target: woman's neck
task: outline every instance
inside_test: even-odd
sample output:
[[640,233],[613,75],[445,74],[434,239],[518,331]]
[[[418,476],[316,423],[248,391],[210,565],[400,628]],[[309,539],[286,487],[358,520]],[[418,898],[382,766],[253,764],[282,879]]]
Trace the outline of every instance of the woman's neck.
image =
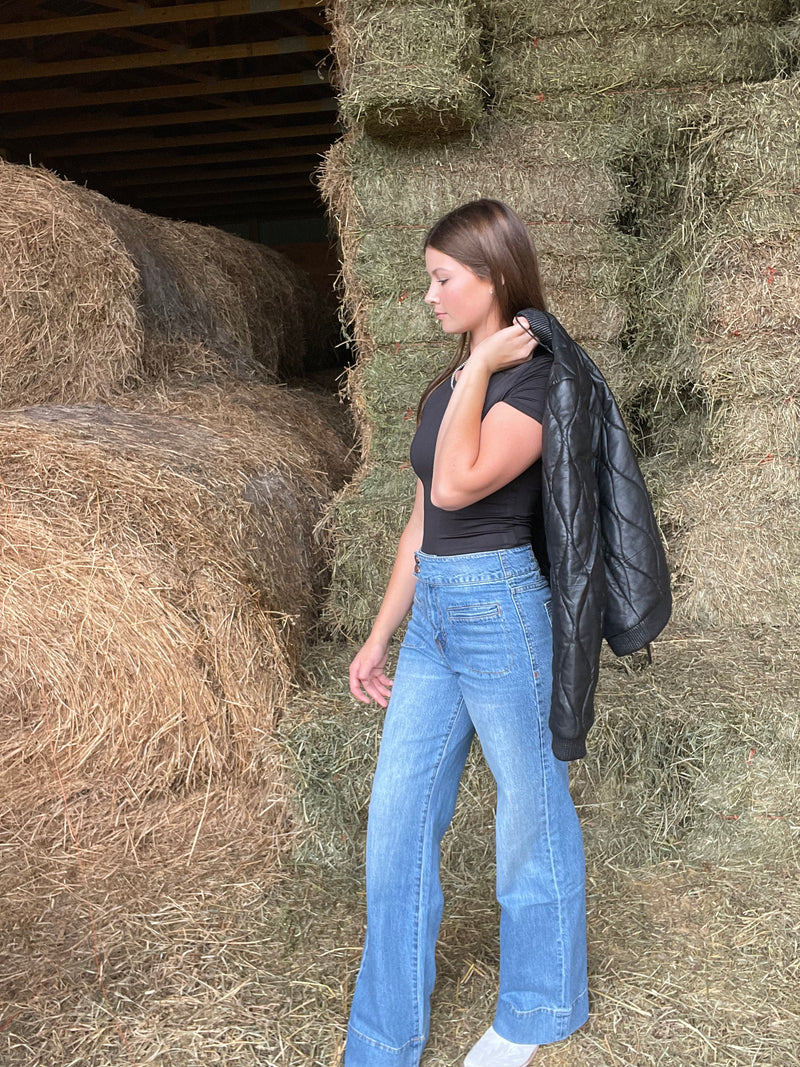
[[502,324],[500,321],[499,314],[492,314],[478,327],[474,330],[470,332],[467,350],[467,354],[471,353],[483,340],[502,329]]

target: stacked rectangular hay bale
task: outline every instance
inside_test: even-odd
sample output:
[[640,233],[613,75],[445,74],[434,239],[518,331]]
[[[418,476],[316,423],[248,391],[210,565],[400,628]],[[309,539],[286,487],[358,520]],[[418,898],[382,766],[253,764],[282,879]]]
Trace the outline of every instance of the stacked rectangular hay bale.
[[[783,625],[798,607],[794,495],[796,484],[796,314],[790,270],[795,244],[796,89],[792,80],[771,80],[796,59],[796,37],[781,0],[709,0],[700,4],[520,3],[489,0],[478,5],[486,108],[469,133],[430,140],[431,128],[447,130],[447,121],[402,127],[390,100],[404,91],[398,69],[382,89],[391,123],[344,106],[350,131],[328,158],[323,184],[342,239],[344,301],[359,353],[349,384],[362,438],[363,462],[357,481],[336,502],[331,521],[336,546],[330,615],[343,633],[357,642],[369,631],[414,488],[406,457],[419,393],[452,351],[419,299],[426,286],[420,247],[425,230],[441,214],[472,196],[499,196],[521,212],[542,255],[543,275],[555,311],[608,375],[642,451],[677,571],[677,630],[665,639],[653,676],[604,661],[590,757],[575,773],[576,796],[594,849],[613,865],[618,857],[628,868],[681,854],[711,860],[781,855],[797,813],[797,790],[777,791],[770,786],[770,760],[782,751],[779,781],[793,780],[784,724],[791,720],[791,693],[783,686],[768,712],[779,736],[754,746],[760,697],[754,694],[744,723],[741,678],[727,680],[703,655],[741,646],[744,661],[758,668],[758,693],[766,692],[771,672],[792,672],[797,657],[771,629],[762,649],[742,625],[756,602],[758,623]],[[416,31],[412,4],[397,49],[412,70],[432,66],[429,39]],[[748,493],[759,487],[738,540],[730,512],[743,485]],[[709,139],[706,118],[729,100],[729,118]],[[754,354],[770,352],[774,331],[781,335],[776,368]],[[739,458],[732,478],[713,463],[721,453]],[[334,5],[335,18],[358,19],[352,8]],[[693,567],[714,587],[701,593]],[[771,576],[755,574],[766,552]],[[387,5],[369,4],[372,23]],[[695,191],[682,193],[691,174]]]

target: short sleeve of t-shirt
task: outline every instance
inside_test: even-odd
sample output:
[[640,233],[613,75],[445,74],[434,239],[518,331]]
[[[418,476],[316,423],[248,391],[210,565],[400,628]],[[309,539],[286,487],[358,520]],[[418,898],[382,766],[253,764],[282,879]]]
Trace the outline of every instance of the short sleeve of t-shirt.
[[552,357],[546,353],[535,355],[531,360],[507,371],[494,375],[487,391],[487,402],[484,412],[495,403],[504,402],[541,423],[544,411],[548,379],[552,364]]

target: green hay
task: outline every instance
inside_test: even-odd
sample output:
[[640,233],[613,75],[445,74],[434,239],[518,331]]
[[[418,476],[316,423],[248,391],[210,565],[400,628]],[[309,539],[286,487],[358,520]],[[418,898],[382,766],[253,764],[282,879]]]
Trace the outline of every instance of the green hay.
[[722,466],[685,471],[684,482],[665,495],[661,508],[661,519],[666,526],[675,577],[675,613],[678,618],[698,622],[703,626],[763,624],[796,626],[800,618],[800,542],[796,534],[800,524],[800,492],[796,457],[764,459],[760,462],[725,462]]
[[[797,391],[800,386],[800,361],[798,355],[798,286],[796,274],[799,229],[755,236],[736,233],[736,219],[728,213],[720,213],[715,232],[702,235],[692,231],[693,216],[668,239],[674,246],[669,254],[663,245],[661,263],[657,258],[642,266],[640,283],[641,301],[631,301],[638,330],[636,349],[648,363],[654,379],[699,382],[711,398],[722,399],[768,397],[779,400]],[[800,204],[796,219],[800,226]]]
[[[514,39],[506,48],[495,42],[489,77],[495,108],[511,118],[530,114],[539,95],[550,96],[566,92],[592,94],[629,89],[647,89],[740,81],[761,81],[774,77],[782,69],[781,46],[786,44],[782,32],[755,22],[716,28],[681,27],[666,32],[642,32],[601,36],[592,31],[563,36],[536,38],[525,43]],[[525,60],[520,62],[520,49],[525,48]]]
[[725,87],[707,93],[695,92],[678,99],[678,107],[662,114],[660,131],[655,115],[651,140],[652,159],[642,152],[645,172],[638,179],[648,183],[651,193],[670,203],[676,192],[695,208],[702,208],[706,200],[727,206],[751,197],[780,198],[795,191],[800,184],[800,158],[797,147],[800,136],[800,79],[788,76],[757,85]]
[[485,98],[480,87],[480,28],[469,3],[439,0],[433,3],[339,3],[333,6],[334,45],[341,81],[340,109],[346,124],[359,125],[373,135],[429,134],[450,135],[469,129],[480,116]]
[[706,340],[699,354],[698,379],[709,392],[721,401],[760,398],[766,398],[779,405],[800,392],[800,338],[783,333],[776,335],[765,333],[744,338],[720,336]]
[[[349,1003],[363,939],[363,858],[366,804],[383,713],[356,704],[347,693],[348,648],[320,644],[307,662],[309,678],[285,712],[280,730],[285,772],[294,782],[294,862],[274,863],[272,785],[173,803],[145,824],[130,825],[137,854],[81,872],[71,846],[45,851],[28,835],[5,840],[3,935],[0,956],[0,1057],[10,1067],[62,1063],[115,1067],[131,1061],[216,1067],[329,1067],[340,1062]],[[762,848],[780,819],[755,819],[762,809],[741,792],[741,780],[766,782],[774,768],[770,734],[790,730],[797,648],[776,633],[751,629],[713,635],[684,634],[657,642],[654,667],[641,673],[602,667],[601,716],[590,739],[609,732],[608,752],[598,743],[597,773],[605,779],[607,759],[626,793],[614,804],[581,802],[587,849],[591,1018],[570,1040],[545,1047],[536,1055],[545,1067],[662,1067],[666,1064],[786,1066],[794,1060],[800,1028],[796,994],[800,900],[797,859],[787,840]],[[457,1067],[468,1047],[491,1021],[498,982],[497,911],[493,897],[492,788],[476,746],[466,771],[453,829],[444,842],[445,916],[437,955],[438,979],[425,1067]],[[704,807],[691,813],[685,848],[706,858],[684,861],[675,846],[674,796],[693,782],[697,799],[711,770],[725,784],[722,798],[705,794]],[[776,779],[792,788],[776,815],[792,815],[798,779],[791,734],[777,764]],[[639,747],[651,735],[673,773],[643,767]],[[629,869],[619,861],[662,851],[671,859]],[[33,884],[46,891],[45,906],[36,906],[25,892]],[[93,944],[99,948],[103,985],[99,983]],[[587,771],[579,768],[575,787],[581,793]],[[760,836],[750,839],[746,812]]]
[[795,190],[800,177],[797,146],[800,132],[797,79],[784,79],[756,87],[693,95],[692,100],[651,127],[651,138],[632,161],[634,216],[643,239],[634,289],[640,295],[632,300],[634,348],[652,367],[654,381],[700,382],[710,396],[721,399],[759,395],[779,398],[792,392],[797,381],[797,298],[795,281],[800,208]]
[[[597,341],[610,343],[618,338],[625,321],[625,309],[619,302],[585,288],[576,287],[571,289],[549,290],[549,302],[552,309],[575,339],[582,343]],[[441,340],[442,330],[432,311],[419,296],[411,296],[401,302],[395,300],[376,302],[366,313],[366,328],[377,345],[390,345],[404,342],[433,344]]]
[[376,346],[374,356],[363,368],[361,376],[364,408],[369,417],[376,418],[387,417],[410,424],[410,433],[415,427],[417,405],[425,388],[433,378],[451,359],[455,350],[453,339],[440,339],[432,344],[414,344],[409,342]]
[[400,146],[365,137],[340,143],[327,157],[322,185],[335,213],[347,228],[361,232],[381,227],[428,226],[453,207],[468,200],[485,195],[505,200],[530,224],[547,221],[594,222],[612,217],[620,208],[622,191],[618,177],[602,163],[603,148],[607,157],[615,155],[621,136],[607,127],[597,129],[598,148],[593,158],[579,163],[566,154],[559,160],[542,156],[539,137],[541,128],[483,122],[470,139],[461,139],[433,146]]
[[[565,220],[529,224],[528,231],[537,253],[546,291],[551,287],[583,285],[597,287],[599,291],[615,295],[622,284],[631,255],[631,239],[598,223],[574,223]],[[424,264],[423,244],[426,228],[423,224],[403,227],[377,227],[361,233],[354,263],[349,265],[350,278],[366,296],[403,298],[424,294],[429,283]]]
[[[671,632],[656,644],[654,665],[643,671],[604,657],[589,758],[573,768],[573,784],[587,845],[591,1019],[569,1042],[541,1048],[542,1063],[563,1067],[576,1061],[602,1067],[612,1064],[703,1063],[789,1062],[799,1022],[793,996],[796,956],[798,783],[796,747],[796,646],[787,649],[778,631],[749,629],[712,636]],[[383,712],[358,705],[347,693],[347,664],[355,649],[319,645],[311,657],[312,684],[291,707],[282,727],[298,789],[296,813],[305,821],[296,856],[306,877],[345,866],[359,919],[363,914],[363,898],[355,897],[361,878],[368,796]],[[497,981],[497,913],[493,898],[493,787],[476,745],[467,763],[454,824],[444,842],[443,879],[445,914],[439,949],[439,976],[426,1064],[453,1065],[491,1018]],[[354,975],[363,930],[359,921],[351,967]],[[742,971],[736,961],[744,957],[757,963]],[[772,779],[787,790],[776,795]]]
[[[362,642],[369,634],[391,573],[399,537],[410,515],[414,500],[415,480],[406,460],[387,460],[338,496],[328,514],[327,524],[335,537],[336,549],[332,563],[329,595],[324,616],[329,624],[352,640]],[[407,457],[407,442],[396,446],[398,452]]]
[[[800,650],[777,629],[733,629],[712,635],[672,628],[656,643],[652,667],[603,653],[597,697],[597,719],[590,734],[588,758],[571,765],[571,787],[586,839],[590,865],[614,871],[688,859],[724,864],[727,857],[779,865],[789,857],[800,863],[796,834],[800,825],[800,757],[794,741],[800,700],[795,682]],[[293,810],[306,829],[297,839],[297,860],[326,867],[360,867],[370,785],[384,712],[375,705],[359,705],[348,692],[348,665],[358,646],[320,645],[311,653],[312,688],[298,694],[281,726],[292,759],[288,772],[299,792]],[[451,884],[468,882],[492,864],[494,784],[476,743],[468,761],[454,827],[446,839],[445,864]],[[392,674],[399,644],[394,643],[387,670]]]
[[527,37],[549,37],[588,31],[602,34],[630,30],[673,30],[681,26],[702,27],[725,27],[744,20],[753,22],[776,23],[784,17],[786,6],[785,0],[674,0],[666,4],[661,0],[637,0],[633,3],[610,0],[582,0],[578,4],[571,0],[535,0],[525,3],[520,0],[478,0],[478,6],[485,24],[493,37],[517,35]]

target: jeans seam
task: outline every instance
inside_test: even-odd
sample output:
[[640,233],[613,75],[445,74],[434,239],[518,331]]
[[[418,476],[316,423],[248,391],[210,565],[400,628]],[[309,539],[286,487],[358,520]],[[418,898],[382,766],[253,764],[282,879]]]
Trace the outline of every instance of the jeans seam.
[[420,1035],[409,1039],[402,1046],[396,1047],[387,1045],[372,1038],[358,1030],[356,1027],[350,1024],[348,1028],[352,1033],[367,1043],[386,1052],[395,1053],[400,1053],[409,1047],[420,1043],[424,1041],[424,1037]]
[[544,1006],[529,1010],[520,1010],[515,1008],[511,1005],[507,1005],[507,1009],[512,1015],[522,1017],[542,1013],[546,1013],[555,1016],[570,1015],[574,1010],[576,1005],[588,995],[588,986],[586,986],[576,996],[566,1008],[555,1008]]
[[[549,740],[542,736],[542,728],[540,686],[540,679],[524,619],[520,610],[518,599],[512,592],[512,598],[528,652],[531,665],[536,703],[536,719],[539,736],[539,756],[542,774],[542,787],[545,825],[547,836],[547,845],[552,882],[557,902],[558,922],[558,950],[561,986],[560,999],[564,1003],[567,981],[564,947],[564,922],[562,897],[555,868],[551,831],[550,804],[550,787],[545,746],[549,744]],[[558,1012],[563,1009],[551,1009]]]
[[422,898],[423,894],[424,858],[425,849],[428,845],[431,802],[431,798],[442,767],[443,760],[453,733],[457,717],[464,705],[463,695],[459,697],[449,723],[447,733],[443,740],[436,762],[436,769],[431,779],[426,799],[422,824],[421,844],[418,860],[419,873],[417,905],[417,934],[414,949],[415,954],[414,969],[416,977],[417,993],[415,998],[416,1028],[419,1032],[424,1012],[423,998],[424,994],[424,985],[420,971],[421,947],[424,940]]

